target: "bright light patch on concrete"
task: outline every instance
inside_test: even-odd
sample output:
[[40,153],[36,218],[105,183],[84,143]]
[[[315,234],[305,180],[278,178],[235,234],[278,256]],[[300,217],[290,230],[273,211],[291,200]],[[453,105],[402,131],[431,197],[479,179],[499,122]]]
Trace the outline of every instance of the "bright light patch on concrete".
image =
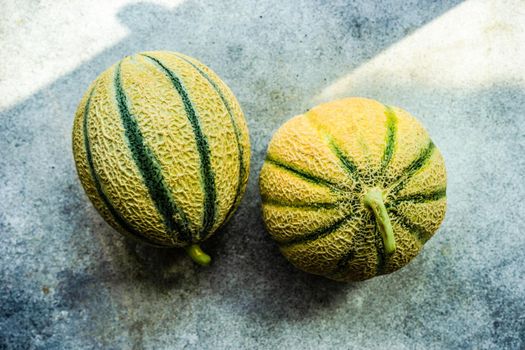
[[520,0],[471,0],[463,3],[401,40],[339,80],[325,88],[313,101],[320,102],[355,94],[369,86],[381,86],[385,87],[406,86],[454,88],[469,90],[504,82],[525,86],[525,72],[523,66],[525,56],[525,2]]
[[[29,96],[42,87],[74,69],[103,50],[110,47],[125,37],[128,33],[126,26],[118,21],[117,15],[122,8],[135,2],[120,0],[112,1],[98,0],[88,1],[76,0],[65,2],[30,2],[9,0],[0,2],[0,13],[4,14],[0,20],[0,69],[0,111]],[[147,1],[172,8],[180,4],[183,0],[170,1],[166,0]]]

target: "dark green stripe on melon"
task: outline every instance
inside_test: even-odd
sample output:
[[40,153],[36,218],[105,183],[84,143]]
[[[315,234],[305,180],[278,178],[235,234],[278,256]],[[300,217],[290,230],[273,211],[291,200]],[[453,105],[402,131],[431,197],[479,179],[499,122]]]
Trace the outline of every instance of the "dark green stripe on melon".
[[381,173],[383,173],[388,166],[393,156],[396,142],[397,120],[396,114],[390,106],[386,106],[385,113],[387,120],[387,131],[385,147],[381,165]]
[[322,227],[310,233],[288,240],[283,240],[275,239],[281,247],[288,247],[293,245],[311,242],[316,240],[327,236],[335,232],[346,223],[352,219],[353,219],[353,215],[348,215],[325,227]]
[[421,169],[428,161],[431,157],[435,148],[434,142],[429,141],[428,145],[421,151],[417,158],[412,161],[392,183],[396,184],[391,191],[392,195],[394,195],[401,191],[404,187],[409,179]]
[[392,200],[393,203],[396,204],[400,202],[410,202],[419,204],[420,203],[425,203],[440,200],[446,196],[446,188],[442,188],[432,192],[426,193],[419,193],[403,196],[398,197]]
[[90,105],[92,96],[96,88],[93,88],[89,94],[83,113],[83,123],[84,145],[90,174],[96,189],[97,193],[115,222],[125,230],[132,236],[139,240],[155,246],[161,246],[161,245],[142,234],[123,218],[112,204],[103,190],[99,177],[95,170],[91,149],[91,146],[88,131],[88,122]]
[[208,74],[186,58],[176,55],[176,56],[189,64],[202,76],[209,82],[221,100],[227,110],[235,135],[238,152],[239,172],[239,178],[237,184],[235,196],[231,206],[225,217],[225,221],[227,221],[237,206],[241,198],[242,185],[246,175],[246,171],[244,161],[244,150],[241,141],[241,133],[237,124],[231,107],[220,87]]
[[344,153],[331,136],[330,138],[329,146],[332,151],[337,157],[347,172],[354,181],[359,182],[359,171],[355,163],[351,160],[349,156]]
[[145,185],[155,206],[161,215],[168,230],[176,238],[189,243],[192,239],[184,213],[177,207],[163,178],[161,166],[152,151],[145,143],[143,136],[136,119],[132,114],[128,105],[128,99],[122,87],[121,74],[121,64],[119,63],[117,67],[114,82],[117,103],[126,138],[134,161],[139,170]]
[[188,120],[190,121],[194,134],[200,159],[200,168],[203,185],[204,195],[204,205],[203,226],[201,231],[198,235],[197,240],[207,235],[214,224],[216,212],[216,192],[214,175],[211,166],[209,145],[206,137],[202,131],[198,117],[195,109],[187,91],[179,77],[159,60],[151,56],[142,54],[149,59],[169,78],[182,100]]
[[265,161],[275,166],[285,170],[302,179],[319,185],[323,185],[332,188],[339,188],[339,185],[330,181],[321,178],[311,174],[304,170],[295,168],[295,167],[282,161],[276,159],[272,157],[268,154]]
[[431,236],[431,234],[425,230],[425,229],[414,223],[400,212],[398,210],[391,208],[393,209],[389,209],[389,213],[393,219],[393,221],[398,223],[402,227],[409,232],[415,237],[422,243],[425,243]]

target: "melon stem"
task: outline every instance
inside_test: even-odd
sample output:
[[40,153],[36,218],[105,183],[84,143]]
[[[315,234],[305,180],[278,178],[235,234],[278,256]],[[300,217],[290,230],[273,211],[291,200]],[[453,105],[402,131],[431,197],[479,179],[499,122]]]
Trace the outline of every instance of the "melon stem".
[[203,266],[207,266],[210,264],[211,260],[210,256],[203,252],[199,245],[197,244],[193,244],[184,248],[189,256],[190,256],[192,260],[198,264]]
[[364,204],[371,209],[374,215],[377,226],[381,234],[384,246],[385,251],[387,254],[391,254],[396,250],[396,245],[392,227],[391,222],[386,209],[383,198],[381,190],[377,188],[373,188],[368,190],[364,197]]

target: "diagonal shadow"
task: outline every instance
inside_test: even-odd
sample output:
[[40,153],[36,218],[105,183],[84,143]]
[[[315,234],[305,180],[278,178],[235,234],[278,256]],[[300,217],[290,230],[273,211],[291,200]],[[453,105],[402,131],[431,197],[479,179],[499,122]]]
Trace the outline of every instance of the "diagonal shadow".
[[[260,202],[257,187],[257,178],[271,134],[286,120],[310,107],[311,99],[326,86],[392,44],[454,6],[461,1],[419,1],[416,7],[400,0],[389,0],[376,3],[353,1],[328,2],[312,0],[296,5],[286,2],[237,1],[230,7],[215,1],[187,1],[173,9],[147,3],[126,6],[119,13],[119,18],[131,31],[127,37],[19,103],[0,113],[0,175],[3,213],[16,213],[27,222],[19,227],[5,226],[9,236],[24,238],[26,232],[41,236],[52,235],[45,246],[29,243],[32,254],[60,254],[71,259],[67,266],[52,266],[59,279],[58,306],[89,309],[98,300],[89,293],[119,284],[127,294],[141,291],[126,291],[125,286],[136,283],[153,290],[167,292],[182,288],[209,289],[238,312],[275,321],[283,318],[300,319],[319,306],[335,304],[344,299],[344,291],[354,288],[298,272],[281,257],[276,247],[266,235],[260,216]],[[100,72],[124,56],[135,52],[155,49],[179,51],[197,58],[215,70],[235,92],[244,110],[251,131],[252,155],[251,175],[243,204],[229,224],[209,241],[206,248],[215,257],[215,265],[208,269],[200,269],[187,262],[179,252],[142,247],[125,241],[108,227],[88,203],[77,180],[71,153],[70,132],[77,104],[88,85]]]

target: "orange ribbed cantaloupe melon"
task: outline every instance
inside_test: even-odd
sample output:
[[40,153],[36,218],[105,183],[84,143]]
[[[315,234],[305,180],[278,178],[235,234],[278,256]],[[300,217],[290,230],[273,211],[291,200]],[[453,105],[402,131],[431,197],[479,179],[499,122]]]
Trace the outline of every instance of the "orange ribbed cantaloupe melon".
[[342,281],[364,280],[379,275],[390,273],[404,266],[415,257],[441,224],[446,210],[446,172],[443,158],[421,123],[401,108],[386,106],[376,101],[362,98],[348,98],[319,105],[306,113],[292,118],[278,130],[271,141],[260,176],[260,190],[263,202],[263,217],[269,233],[277,242],[281,251],[290,262],[304,271]]
[[230,89],[213,71],[193,58],[173,52],[156,51],[140,53],[125,58],[102,73],[91,85],[78,107],[73,129],[73,151],[79,177],[88,197],[107,222],[124,235],[159,247],[185,247],[194,260],[204,265],[209,263],[209,258],[199,247],[199,243],[211,236],[235,211],[245,190],[249,169],[250,151],[248,131],[240,106]]

